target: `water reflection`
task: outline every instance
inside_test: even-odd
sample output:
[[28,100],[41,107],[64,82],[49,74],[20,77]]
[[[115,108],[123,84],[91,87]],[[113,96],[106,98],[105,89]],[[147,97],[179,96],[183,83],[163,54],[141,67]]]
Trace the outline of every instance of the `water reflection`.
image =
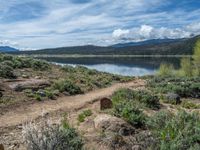
[[66,64],[74,66],[79,65],[81,65],[91,69],[97,69],[95,70],[116,74],[121,75],[136,76],[151,75],[155,73],[161,63],[172,63],[175,67],[176,69],[179,65],[179,63],[180,59],[176,58],[63,58],[49,58],[40,58],[48,61],[60,64]]
[[83,65],[86,66],[88,68],[93,69],[97,69],[95,70],[106,72],[120,75],[129,76],[137,76],[150,75],[155,73],[155,70],[154,69],[150,69],[144,68],[133,66],[132,67],[128,66],[119,65],[111,64],[99,64],[95,65]]

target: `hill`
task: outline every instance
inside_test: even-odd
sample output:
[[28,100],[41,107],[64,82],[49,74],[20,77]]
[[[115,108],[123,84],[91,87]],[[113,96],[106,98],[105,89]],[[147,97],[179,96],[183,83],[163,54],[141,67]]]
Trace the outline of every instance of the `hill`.
[[140,42],[127,43],[119,44],[114,45],[105,47],[99,46],[88,45],[82,46],[65,47],[55,48],[45,49],[34,51],[26,51],[16,52],[14,53],[21,54],[46,54],[50,55],[69,54],[92,55],[189,55],[193,53],[193,48],[196,41],[200,36],[195,36],[197,37],[178,39],[156,39]]
[[0,46],[0,52],[9,52],[20,51],[18,49],[8,46]]

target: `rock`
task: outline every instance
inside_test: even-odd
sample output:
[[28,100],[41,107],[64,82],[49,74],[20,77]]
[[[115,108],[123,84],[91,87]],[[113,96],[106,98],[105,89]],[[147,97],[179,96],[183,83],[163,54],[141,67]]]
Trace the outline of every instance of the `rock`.
[[4,148],[3,144],[0,144],[0,150],[4,150]]
[[12,82],[8,85],[12,90],[17,91],[22,91],[26,89],[34,89],[32,90],[42,89],[46,87],[50,86],[50,82],[46,81],[47,80],[37,79],[24,79],[24,80]]
[[23,73],[22,78],[29,78],[29,76],[25,74],[24,75]]
[[141,147],[138,145],[134,145],[132,148],[132,150],[141,150]]
[[102,98],[100,101],[100,109],[103,110],[112,108],[112,103],[111,99],[107,98]]
[[95,129],[96,128],[107,132],[111,132],[118,133],[120,135],[127,136],[133,134],[135,131],[135,129],[129,124],[123,120],[119,118],[109,115],[105,114],[100,114],[102,115],[98,115],[94,120]]
[[174,104],[180,104],[181,103],[181,99],[179,95],[174,93],[168,93],[168,95],[167,93],[165,97],[168,102]]
[[35,79],[41,79],[41,77],[39,76],[35,76]]
[[46,95],[45,91],[41,90],[37,91],[37,94],[42,97],[46,97]]

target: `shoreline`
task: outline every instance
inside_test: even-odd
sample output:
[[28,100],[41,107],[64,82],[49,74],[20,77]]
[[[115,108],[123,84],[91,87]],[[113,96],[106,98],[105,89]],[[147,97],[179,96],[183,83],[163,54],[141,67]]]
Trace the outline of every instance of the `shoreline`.
[[29,56],[27,57],[39,58],[37,57],[42,58],[129,58],[127,57],[132,58],[177,58],[188,57],[192,57],[192,55],[81,55],[77,54],[69,55],[62,54],[64,55],[53,55],[39,54],[36,55],[34,54],[27,55],[29,54],[24,54],[22,55],[17,55],[21,57],[25,57]]

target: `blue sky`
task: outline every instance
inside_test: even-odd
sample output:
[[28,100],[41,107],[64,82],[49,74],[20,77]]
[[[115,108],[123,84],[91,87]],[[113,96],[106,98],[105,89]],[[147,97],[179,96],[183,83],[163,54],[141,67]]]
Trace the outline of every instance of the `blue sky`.
[[90,44],[99,45],[109,45],[120,42],[138,41],[157,38],[178,38],[189,37],[192,35],[200,34],[200,1],[196,0],[0,0],[0,45],[8,45],[23,49],[37,49],[51,47],[69,46]]

